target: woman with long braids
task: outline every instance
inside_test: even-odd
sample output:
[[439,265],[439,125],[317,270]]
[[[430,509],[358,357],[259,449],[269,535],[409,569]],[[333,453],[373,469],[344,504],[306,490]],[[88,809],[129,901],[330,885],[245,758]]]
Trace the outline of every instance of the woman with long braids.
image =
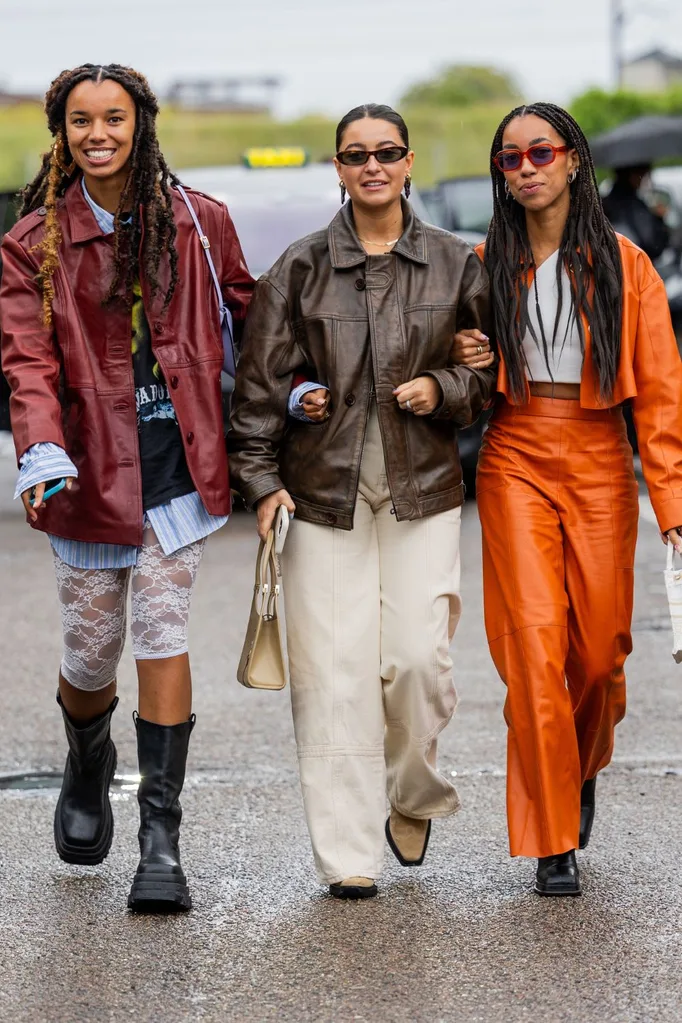
[[[85,65],[58,75],[46,95],[46,114],[54,143],[36,178],[23,192],[22,220],[4,237],[0,316],[3,368],[12,388],[11,419],[20,470],[18,485],[30,524],[50,535],[65,637],[58,692],[69,753],[53,825],[57,852],[68,863],[97,864],[107,856],[114,832],[108,791],[117,763],[109,726],[116,703],[116,674],[125,639],[127,589],[132,588],[132,638],[139,683],[139,714],[135,716],[141,781],[139,789],[141,858],[128,901],[132,910],[154,912],[190,909],[190,895],[179,857],[180,802],[190,734],[194,725],[186,631],[190,600],[207,535],[224,525],[231,505],[222,421],[220,375],[223,358],[218,299],[211,286],[202,241],[160,151],[156,133],[157,102],[144,76],[127,67]],[[208,239],[223,296],[239,333],[253,285],[226,207],[195,192],[187,196]],[[63,476],[67,488],[46,500],[46,484]]]
[[[491,150],[494,214],[485,246],[478,248],[490,275],[494,334],[500,357],[496,404],[479,459],[477,494],[483,537],[485,621],[492,657],[507,688],[508,760],[507,801],[511,854],[538,858],[535,891],[543,895],[578,895],[581,890],[574,849],[588,844],[594,818],[596,778],[612,757],[615,726],[625,714],[624,662],[631,649],[634,560],[638,518],[638,493],[621,405],[631,401],[645,478],[664,541],[682,551],[682,368],[672,328],[664,286],[646,254],[625,238],[616,235],[603,214],[590,152],[584,134],[571,116],[555,105],[539,103],[512,110],[497,130]],[[455,361],[481,369],[490,363],[488,339],[477,331],[458,334]]]
[[[386,839],[401,864],[412,867],[424,861],[432,818],[452,815],[460,806],[453,784],[436,769],[437,738],[452,716],[456,701],[448,646],[459,616],[459,529],[463,491],[456,427],[470,424],[492,393],[495,372],[446,366],[457,327],[487,328],[487,277],[478,259],[459,238],[419,222],[401,192],[409,193],[412,159],[406,122],[388,106],[368,105],[352,109],[337,126],[336,164],[343,206],[328,228],[293,244],[256,286],[236,382],[229,442],[234,480],[248,503],[257,507],[259,533],[265,536],[280,503],[296,511],[283,556],[293,714],[304,803],[319,878],[336,898],[366,898],[376,895]],[[322,411],[315,423],[288,417],[291,386],[298,372],[327,386],[331,400],[318,396]],[[386,821],[386,793],[392,809]]]

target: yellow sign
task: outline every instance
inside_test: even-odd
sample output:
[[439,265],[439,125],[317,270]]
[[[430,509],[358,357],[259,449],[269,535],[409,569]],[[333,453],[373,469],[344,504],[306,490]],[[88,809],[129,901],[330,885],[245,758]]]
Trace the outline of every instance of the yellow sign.
[[308,153],[301,147],[253,147],[244,152],[243,161],[246,166],[253,169],[293,167],[302,167],[308,162]]

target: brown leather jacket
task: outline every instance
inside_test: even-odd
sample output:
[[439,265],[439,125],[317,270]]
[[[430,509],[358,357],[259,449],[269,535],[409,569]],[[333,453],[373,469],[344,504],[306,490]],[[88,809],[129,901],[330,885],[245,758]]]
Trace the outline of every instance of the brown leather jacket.
[[[328,227],[293,244],[257,284],[247,320],[228,437],[232,481],[249,505],[283,487],[292,493],[300,519],[351,530],[366,426],[372,398],[376,397],[389,486],[397,519],[408,521],[460,506],[464,496],[456,427],[471,425],[495,389],[496,369],[481,371],[448,365],[455,331],[468,327],[488,331],[488,286],[486,274],[474,252],[456,236],[421,222],[404,203],[404,233],[390,255],[367,256],[356,235],[350,205],[343,207]],[[294,374],[300,370],[329,387],[331,393],[330,418],[319,424],[300,422],[287,415],[287,403]],[[400,409],[392,392],[396,386],[420,375],[432,375],[441,386],[444,400],[432,416],[420,417]]]

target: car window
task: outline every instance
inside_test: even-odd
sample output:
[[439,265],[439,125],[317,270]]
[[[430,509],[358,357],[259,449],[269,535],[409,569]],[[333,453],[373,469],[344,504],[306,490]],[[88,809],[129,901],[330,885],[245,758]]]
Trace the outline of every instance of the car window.
[[446,226],[451,230],[457,231],[458,229],[486,234],[493,211],[492,188],[490,177],[485,177],[466,179],[456,179],[442,182],[440,186],[450,221]]

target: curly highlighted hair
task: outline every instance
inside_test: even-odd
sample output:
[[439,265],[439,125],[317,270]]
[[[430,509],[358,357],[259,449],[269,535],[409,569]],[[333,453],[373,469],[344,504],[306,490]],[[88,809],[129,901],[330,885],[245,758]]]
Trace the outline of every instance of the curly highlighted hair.
[[[156,130],[156,119],[159,111],[158,102],[145,77],[134,69],[116,64],[104,65],[84,64],[71,70],[64,70],[52,83],[44,99],[49,130],[55,139],[50,152],[44,155],[39,172],[21,193],[20,217],[42,206],[46,209],[44,238],[35,246],[43,252],[43,261],[38,279],[43,292],[43,317],[46,324],[51,323],[54,294],[53,278],[59,264],[59,248],[62,238],[57,215],[57,204],[78,171],[67,143],[66,106],[69,94],[80,82],[112,80],[122,86],[135,102],[136,123],[128,177],[115,216],[113,259],[114,271],[104,303],[119,298],[131,306],[133,299],[133,284],[142,273],[153,295],[160,291],[159,270],[163,256],[167,252],[170,265],[170,278],[165,295],[165,308],[169,304],[178,281],[178,257],[175,245],[176,227],[173,219],[171,186],[179,180],[170,171],[160,150]],[[143,241],[140,267],[137,256],[141,233]],[[122,219],[128,221],[132,222],[122,229]]]

